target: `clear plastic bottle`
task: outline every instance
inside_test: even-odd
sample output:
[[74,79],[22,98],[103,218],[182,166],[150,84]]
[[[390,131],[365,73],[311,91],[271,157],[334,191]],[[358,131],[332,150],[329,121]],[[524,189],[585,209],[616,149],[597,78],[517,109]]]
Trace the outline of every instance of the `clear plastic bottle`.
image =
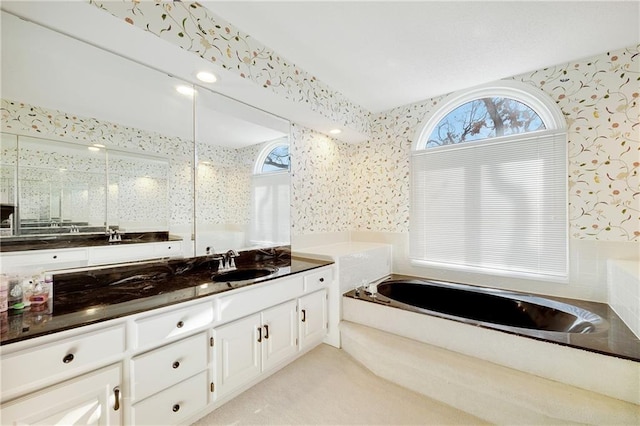
[[24,309],[23,298],[22,283],[20,278],[14,274],[9,277],[9,282],[8,307],[14,309]]

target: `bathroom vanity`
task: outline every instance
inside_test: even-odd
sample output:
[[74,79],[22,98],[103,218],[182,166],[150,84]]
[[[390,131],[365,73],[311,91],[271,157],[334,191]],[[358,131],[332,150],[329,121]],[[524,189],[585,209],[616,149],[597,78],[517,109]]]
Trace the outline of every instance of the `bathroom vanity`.
[[167,232],[150,232],[142,233],[118,234],[118,241],[110,241],[110,237],[103,234],[71,234],[4,239],[0,248],[2,254],[3,272],[7,272],[27,270],[47,270],[88,266],[142,260],[168,258],[183,258],[185,252],[182,239],[171,235]]
[[[332,262],[291,257],[287,259],[274,259],[276,272],[263,278],[228,282],[221,273],[211,272],[209,257],[141,264],[126,273],[117,267],[102,268],[58,276],[54,286],[53,314],[39,323],[26,321],[2,334],[1,358],[2,378],[2,424],[68,423],[127,424],[189,424],[263,379],[322,342],[327,332],[327,289],[332,283],[334,274]],[[137,283],[157,288],[155,294],[136,297],[126,296],[117,304],[95,303],[75,296],[78,283],[97,286],[84,292],[101,298],[99,287],[107,287],[103,294],[122,285],[126,287]],[[255,267],[239,260],[238,270]],[[259,267],[268,266],[269,260],[262,259]]]

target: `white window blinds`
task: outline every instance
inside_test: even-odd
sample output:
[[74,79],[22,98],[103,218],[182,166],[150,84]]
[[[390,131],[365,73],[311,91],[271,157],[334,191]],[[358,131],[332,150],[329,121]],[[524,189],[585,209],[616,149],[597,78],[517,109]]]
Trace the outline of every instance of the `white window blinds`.
[[290,238],[290,218],[288,213],[290,209],[290,180],[288,171],[256,175],[252,176],[252,206],[250,234],[249,238],[252,245],[266,246],[289,244]]
[[542,134],[513,137],[427,149],[413,153],[411,161],[411,207],[410,256],[413,263],[418,264],[514,276],[525,276],[554,280],[566,279],[568,273],[567,164],[566,133],[546,132]]

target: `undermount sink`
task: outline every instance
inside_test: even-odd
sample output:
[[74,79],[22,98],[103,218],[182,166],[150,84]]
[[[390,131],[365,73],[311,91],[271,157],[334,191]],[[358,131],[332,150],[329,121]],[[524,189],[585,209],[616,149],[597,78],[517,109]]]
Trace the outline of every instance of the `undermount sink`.
[[257,268],[242,268],[224,272],[214,274],[211,279],[215,282],[231,282],[255,280],[256,279],[266,277],[273,274],[277,271],[277,268],[267,267],[261,267]]

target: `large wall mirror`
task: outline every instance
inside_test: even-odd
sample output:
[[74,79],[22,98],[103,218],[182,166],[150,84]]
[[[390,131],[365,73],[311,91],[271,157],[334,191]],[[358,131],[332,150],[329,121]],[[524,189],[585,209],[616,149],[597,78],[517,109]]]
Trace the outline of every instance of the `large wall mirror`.
[[[233,249],[239,250],[251,248],[270,247],[290,244],[290,225],[289,122],[262,111],[212,92],[200,89],[196,95],[196,149],[198,157],[196,179],[196,254],[201,255]],[[276,165],[264,168],[264,163]]]
[[288,145],[289,122],[201,87],[190,94],[176,91],[178,85],[194,86],[162,72],[22,19],[2,10],[2,160],[0,166],[0,203],[2,207],[1,240],[27,236],[31,238],[63,232],[93,233],[116,227],[124,231],[166,231],[185,240],[186,255],[248,248],[289,244],[289,169],[281,166],[268,182],[260,187],[261,173],[256,173],[256,165],[268,144]]

